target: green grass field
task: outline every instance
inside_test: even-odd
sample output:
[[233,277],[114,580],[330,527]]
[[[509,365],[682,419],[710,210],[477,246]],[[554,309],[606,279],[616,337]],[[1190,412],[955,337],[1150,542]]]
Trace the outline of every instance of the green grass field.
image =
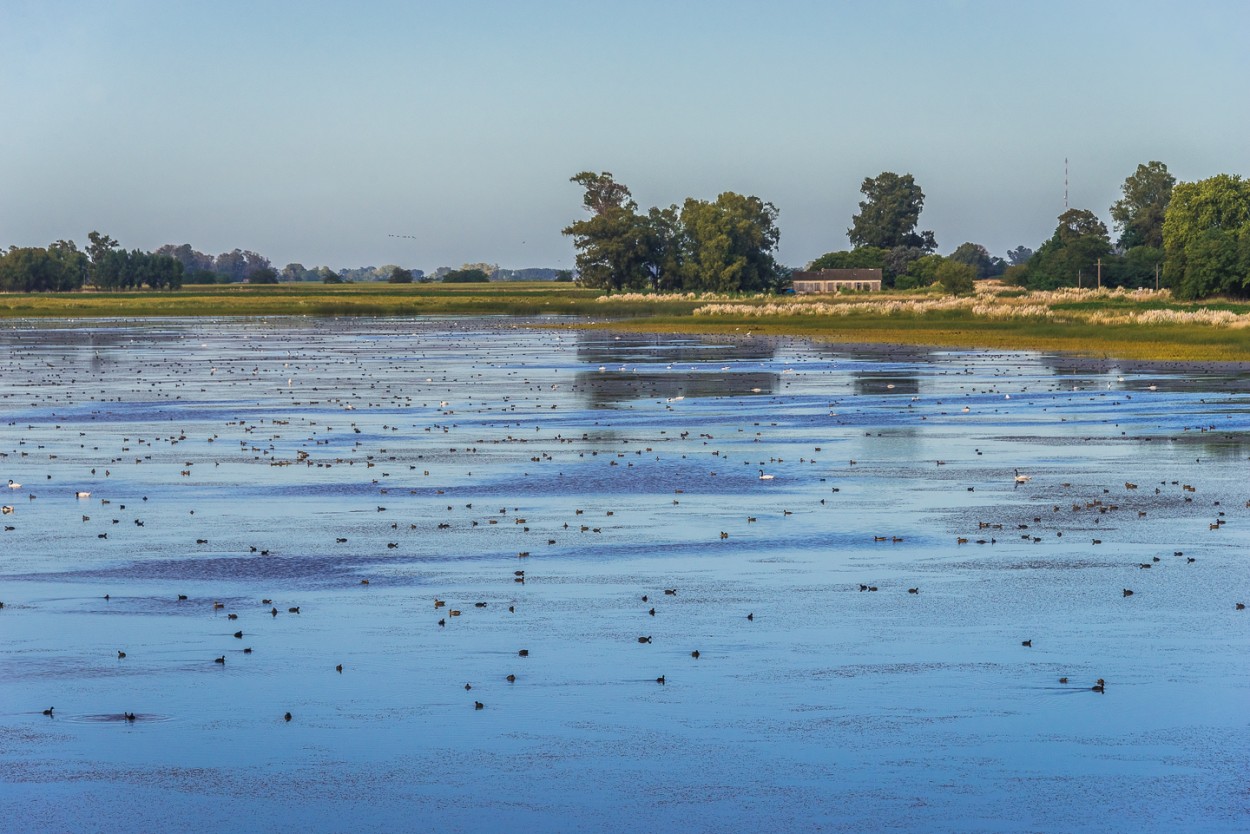
[[797,298],[758,297],[706,298],[627,295],[602,299],[599,292],[569,284],[519,283],[385,285],[381,284],[189,285],[178,291],[0,295],[0,318],[43,318],[306,315],[311,316],[432,316],[455,315],[576,316],[583,320],[554,326],[607,327],[637,331],[793,335],[829,341],[1066,351],[1095,356],[1161,360],[1250,361],[1250,305],[1221,299],[1202,304],[1176,302],[1167,295],[1095,292],[1026,293],[1005,287],[979,293],[975,299],[955,300],[924,292]]

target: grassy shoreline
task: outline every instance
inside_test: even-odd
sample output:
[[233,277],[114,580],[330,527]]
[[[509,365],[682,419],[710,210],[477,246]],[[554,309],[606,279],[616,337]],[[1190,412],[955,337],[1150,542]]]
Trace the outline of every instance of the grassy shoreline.
[[105,318],[257,316],[436,316],[441,315],[574,316],[585,320],[556,326],[609,328],[639,332],[746,334],[801,337],[823,341],[1067,352],[1092,357],[1194,362],[1207,361],[1250,363],[1250,304],[1218,299],[1202,303],[1175,302],[1167,293],[1075,291],[1036,294],[986,285],[973,298],[959,299],[921,293],[892,293],[830,297],[744,298],[626,295],[601,297],[598,291],[551,283],[495,283],[487,285],[193,285],[176,292],[138,291],[116,293],[0,294],[0,318]]

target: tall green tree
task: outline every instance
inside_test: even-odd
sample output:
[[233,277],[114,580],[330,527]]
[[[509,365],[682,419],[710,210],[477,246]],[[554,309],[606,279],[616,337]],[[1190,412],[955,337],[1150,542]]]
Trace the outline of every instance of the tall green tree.
[[783,271],[773,257],[779,238],[776,207],[756,197],[724,192],[711,202],[689,198],[679,207],[653,208],[642,215],[628,188],[614,179],[611,173],[582,172],[570,179],[583,188],[583,206],[590,216],[569,225],[562,232],[574,238],[578,279],[583,285],[612,291],[649,289],[660,292],[677,290],[727,292],[767,290],[776,287]]
[[1025,246],[1021,245],[1007,252],[1007,256],[1008,266],[1019,266],[1027,263],[1034,253],[1034,250]]
[[1163,275],[1166,282],[1180,298],[1198,298],[1216,294],[1240,296],[1250,295],[1250,182],[1236,175],[1221,174],[1198,182],[1177,184],[1173,190],[1163,229],[1164,258]]
[[601,215],[615,209],[624,209],[635,211],[637,206],[628,187],[616,181],[610,172],[596,173],[585,171],[573,176],[570,181],[582,186],[584,190],[583,205],[591,214]]
[[65,292],[81,287],[87,273],[88,259],[85,253],[78,251],[73,241],[58,241],[46,248],[36,247],[12,247],[0,256],[0,291],[11,292]]
[[288,282],[314,280],[316,276],[314,271],[308,270],[303,264],[296,262],[292,262],[283,267],[280,273],[281,280]]
[[214,257],[195,250],[188,244],[175,245],[171,244],[165,244],[158,248],[154,254],[171,256],[183,266],[183,276],[188,282],[197,283],[213,283],[216,279],[214,272]]
[[1176,181],[1162,162],[1151,161],[1145,164],[1139,164],[1135,172],[1127,178],[1122,186],[1123,197],[1111,206],[1110,212],[1116,228],[1120,230],[1119,245],[1125,250],[1139,245],[1160,248],[1163,244],[1163,228],[1166,212]]
[[998,268],[997,259],[993,258],[984,246],[970,242],[965,242],[956,248],[948,257],[951,260],[971,266],[975,271],[975,278],[986,278],[1002,272]]
[[955,295],[964,295],[972,293],[974,289],[974,280],[976,276],[976,267],[949,257],[936,266],[935,275],[937,281],[947,293]]
[[615,181],[611,172],[581,172],[570,179],[584,188],[582,203],[591,217],[571,223],[562,233],[572,237],[577,251],[575,259],[580,282],[584,285],[612,291],[646,288],[652,273],[648,268],[651,231],[645,217],[637,215],[637,207],[627,187]]
[[89,279],[94,283],[98,283],[96,273],[99,266],[109,254],[117,250],[119,245],[118,241],[105,234],[93,230],[88,235],[89,245],[85,248],[91,263],[89,270]]
[[859,202],[860,212],[852,217],[852,227],[846,232],[854,247],[869,246],[888,249],[900,246],[920,248],[926,253],[936,250],[936,242],[931,231],[917,233],[916,228],[924,203],[925,196],[911,174],[898,175],[892,172],[884,172],[874,178],[865,178],[860,189],[866,200]]
[[111,290],[125,288],[133,284],[133,273],[130,262],[130,253],[123,249],[109,249],[101,254],[98,260],[92,263],[93,283],[99,289]]
[[263,266],[251,273],[247,280],[252,284],[277,284],[279,280],[278,272],[270,266]]
[[683,277],[682,266],[684,255],[684,232],[680,211],[676,205],[661,209],[655,206],[649,210],[646,220],[645,268],[648,272],[652,290],[659,292],[667,292],[681,289]]
[[773,255],[780,237],[776,224],[778,213],[776,207],[756,197],[724,192],[713,203],[690,198],[682,205],[681,216],[686,250],[682,265],[684,276],[683,285],[687,290],[716,292],[765,291],[775,289],[782,272]]
[[883,275],[883,286],[895,286],[898,278],[911,272],[915,264],[928,254],[924,248],[917,246],[895,246],[885,252]]
[[929,254],[921,257],[910,264],[906,274],[895,276],[894,287],[901,289],[907,289],[930,286],[938,281],[938,269],[947,259],[937,254]]
[[1013,275],[1013,281],[1022,280],[1031,289],[1053,289],[1064,286],[1093,286],[1099,260],[1109,255],[1111,246],[1106,226],[1091,211],[1083,209],[1070,209],[1059,216],[1059,223],[1052,237],[1041,246],[1028,263],[1023,277]]
[[51,291],[66,292],[81,288],[89,277],[89,259],[87,254],[79,250],[73,241],[59,240],[48,246],[48,253],[54,264],[52,286],[48,287]]

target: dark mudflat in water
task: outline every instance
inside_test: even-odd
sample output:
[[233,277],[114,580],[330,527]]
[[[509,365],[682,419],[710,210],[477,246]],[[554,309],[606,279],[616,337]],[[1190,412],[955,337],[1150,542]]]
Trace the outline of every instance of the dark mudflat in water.
[[534,330],[503,320],[227,320],[6,322],[0,330],[0,403],[1,599],[0,814],[20,831],[144,831],[241,826],[264,831],[1246,831],[1250,769],[1248,599],[1250,378],[1241,367],[1125,364],[1033,354],[830,346],[785,339],[643,336]]

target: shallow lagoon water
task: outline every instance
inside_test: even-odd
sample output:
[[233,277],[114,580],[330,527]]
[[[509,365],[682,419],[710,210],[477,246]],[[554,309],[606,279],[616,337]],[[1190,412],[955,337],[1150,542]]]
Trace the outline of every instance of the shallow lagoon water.
[[1140,366],[1033,354],[830,346],[785,339],[646,336],[529,328],[508,320],[228,320],[9,322],[0,332],[0,482],[12,479],[0,543],[0,741],[2,817],[25,831],[181,830],[242,822],[255,830],[824,831],[1243,831],[1250,827],[1250,696],[1248,588],[1250,377],[1236,368]]

